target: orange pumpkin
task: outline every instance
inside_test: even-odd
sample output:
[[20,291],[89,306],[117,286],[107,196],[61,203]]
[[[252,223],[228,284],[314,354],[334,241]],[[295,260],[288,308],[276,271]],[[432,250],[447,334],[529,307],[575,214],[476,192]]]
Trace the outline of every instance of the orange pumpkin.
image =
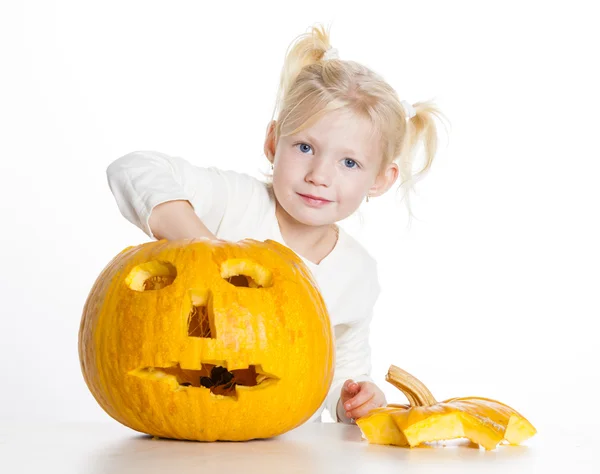
[[281,434],[305,422],[322,405],[332,381],[334,366],[334,341],[326,306],[309,270],[295,253],[277,242],[246,239],[237,243],[206,239],[197,241],[157,241],[126,249],[110,262],[96,280],[84,307],[79,335],[79,354],[84,378],[95,399],[110,416],[132,429],[159,437],[209,441],[266,438]]
[[519,444],[535,434],[536,430],[531,423],[514,409],[498,401],[480,397],[472,397],[454,398],[438,402],[424,384],[413,376],[400,368],[393,365],[389,368],[386,380],[404,392],[411,405],[393,404],[371,410],[367,415],[356,421],[368,443],[413,447],[422,443],[459,438],[467,438],[489,450],[495,449],[499,443]]

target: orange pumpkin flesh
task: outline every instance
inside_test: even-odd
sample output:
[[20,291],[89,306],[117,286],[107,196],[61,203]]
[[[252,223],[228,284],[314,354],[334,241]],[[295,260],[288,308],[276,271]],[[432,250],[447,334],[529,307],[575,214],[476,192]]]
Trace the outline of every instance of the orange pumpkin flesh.
[[111,261],[96,280],[84,307],[79,336],[79,349],[82,371],[88,387],[102,408],[112,417],[135,430],[161,437],[207,441],[222,440],[244,440],[276,436],[302,424],[321,406],[331,384],[334,366],[333,336],[325,304],[308,269],[295,253],[274,241],[261,242],[248,239],[235,243],[216,240],[153,242],[126,249]]
[[392,364],[385,379],[404,392],[411,405],[390,405],[373,410],[356,421],[367,441],[374,444],[387,444],[408,447],[418,446],[423,443],[460,438],[467,438],[489,450],[495,449],[500,442],[519,444],[534,435],[536,431],[532,424],[512,408],[497,401],[479,397],[452,398],[439,403],[424,385],[411,375]]

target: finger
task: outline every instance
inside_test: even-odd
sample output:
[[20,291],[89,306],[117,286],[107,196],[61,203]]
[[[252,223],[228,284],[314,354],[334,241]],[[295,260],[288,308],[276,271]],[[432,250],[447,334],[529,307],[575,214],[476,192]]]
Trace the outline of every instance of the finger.
[[353,409],[365,403],[371,399],[375,396],[375,392],[368,390],[360,390],[355,396],[348,400],[344,404],[344,408],[348,411]]
[[343,391],[347,393],[350,397],[356,394],[359,390],[359,385],[351,379],[347,379],[349,380],[346,380],[343,386]]
[[346,410],[346,415],[348,418],[357,419],[367,415],[370,411],[379,406],[375,401],[373,397],[363,404],[351,410]]

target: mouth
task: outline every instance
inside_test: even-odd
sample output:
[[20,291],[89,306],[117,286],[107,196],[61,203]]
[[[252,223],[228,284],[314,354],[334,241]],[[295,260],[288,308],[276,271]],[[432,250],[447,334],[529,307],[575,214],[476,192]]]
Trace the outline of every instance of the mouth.
[[264,372],[260,365],[250,365],[246,368],[231,371],[227,370],[225,361],[214,363],[202,363],[201,370],[184,369],[177,363],[168,367],[146,367],[132,371],[131,374],[141,378],[159,381],[175,381],[175,387],[181,388],[199,388],[208,389],[212,394],[236,399],[236,387],[254,387],[259,386],[264,387],[276,382],[280,379],[272,374]]
[[332,201],[326,199],[311,195],[302,194],[298,193],[298,194],[304,202],[308,205],[312,207],[322,207],[332,202]]

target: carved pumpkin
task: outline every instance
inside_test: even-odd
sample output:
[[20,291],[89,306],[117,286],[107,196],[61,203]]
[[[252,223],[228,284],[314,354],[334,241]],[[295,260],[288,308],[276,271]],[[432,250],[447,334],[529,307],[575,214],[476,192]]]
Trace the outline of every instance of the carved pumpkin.
[[413,447],[422,443],[459,438],[467,438],[489,450],[495,449],[499,443],[519,444],[535,434],[537,430],[523,416],[508,406],[494,400],[478,397],[453,398],[438,403],[425,385],[414,377],[392,364],[385,379],[404,392],[411,405],[392,404],[372,410],[365,416],[356,421],[368,443]]
[[111,261],[96,280],[84,307],[79,336],[79,353],[84,378],[95,399],[110,416],[132,429],[159,437],[195,440],[246,440],[279,435],[305,422],[322,404],[332,381],[334,366],[334,341],[326,307],[309,270],[293,251],[273,241],[261,242],[247,239],[236,243],[217,240],[151,242],[124,250]]

